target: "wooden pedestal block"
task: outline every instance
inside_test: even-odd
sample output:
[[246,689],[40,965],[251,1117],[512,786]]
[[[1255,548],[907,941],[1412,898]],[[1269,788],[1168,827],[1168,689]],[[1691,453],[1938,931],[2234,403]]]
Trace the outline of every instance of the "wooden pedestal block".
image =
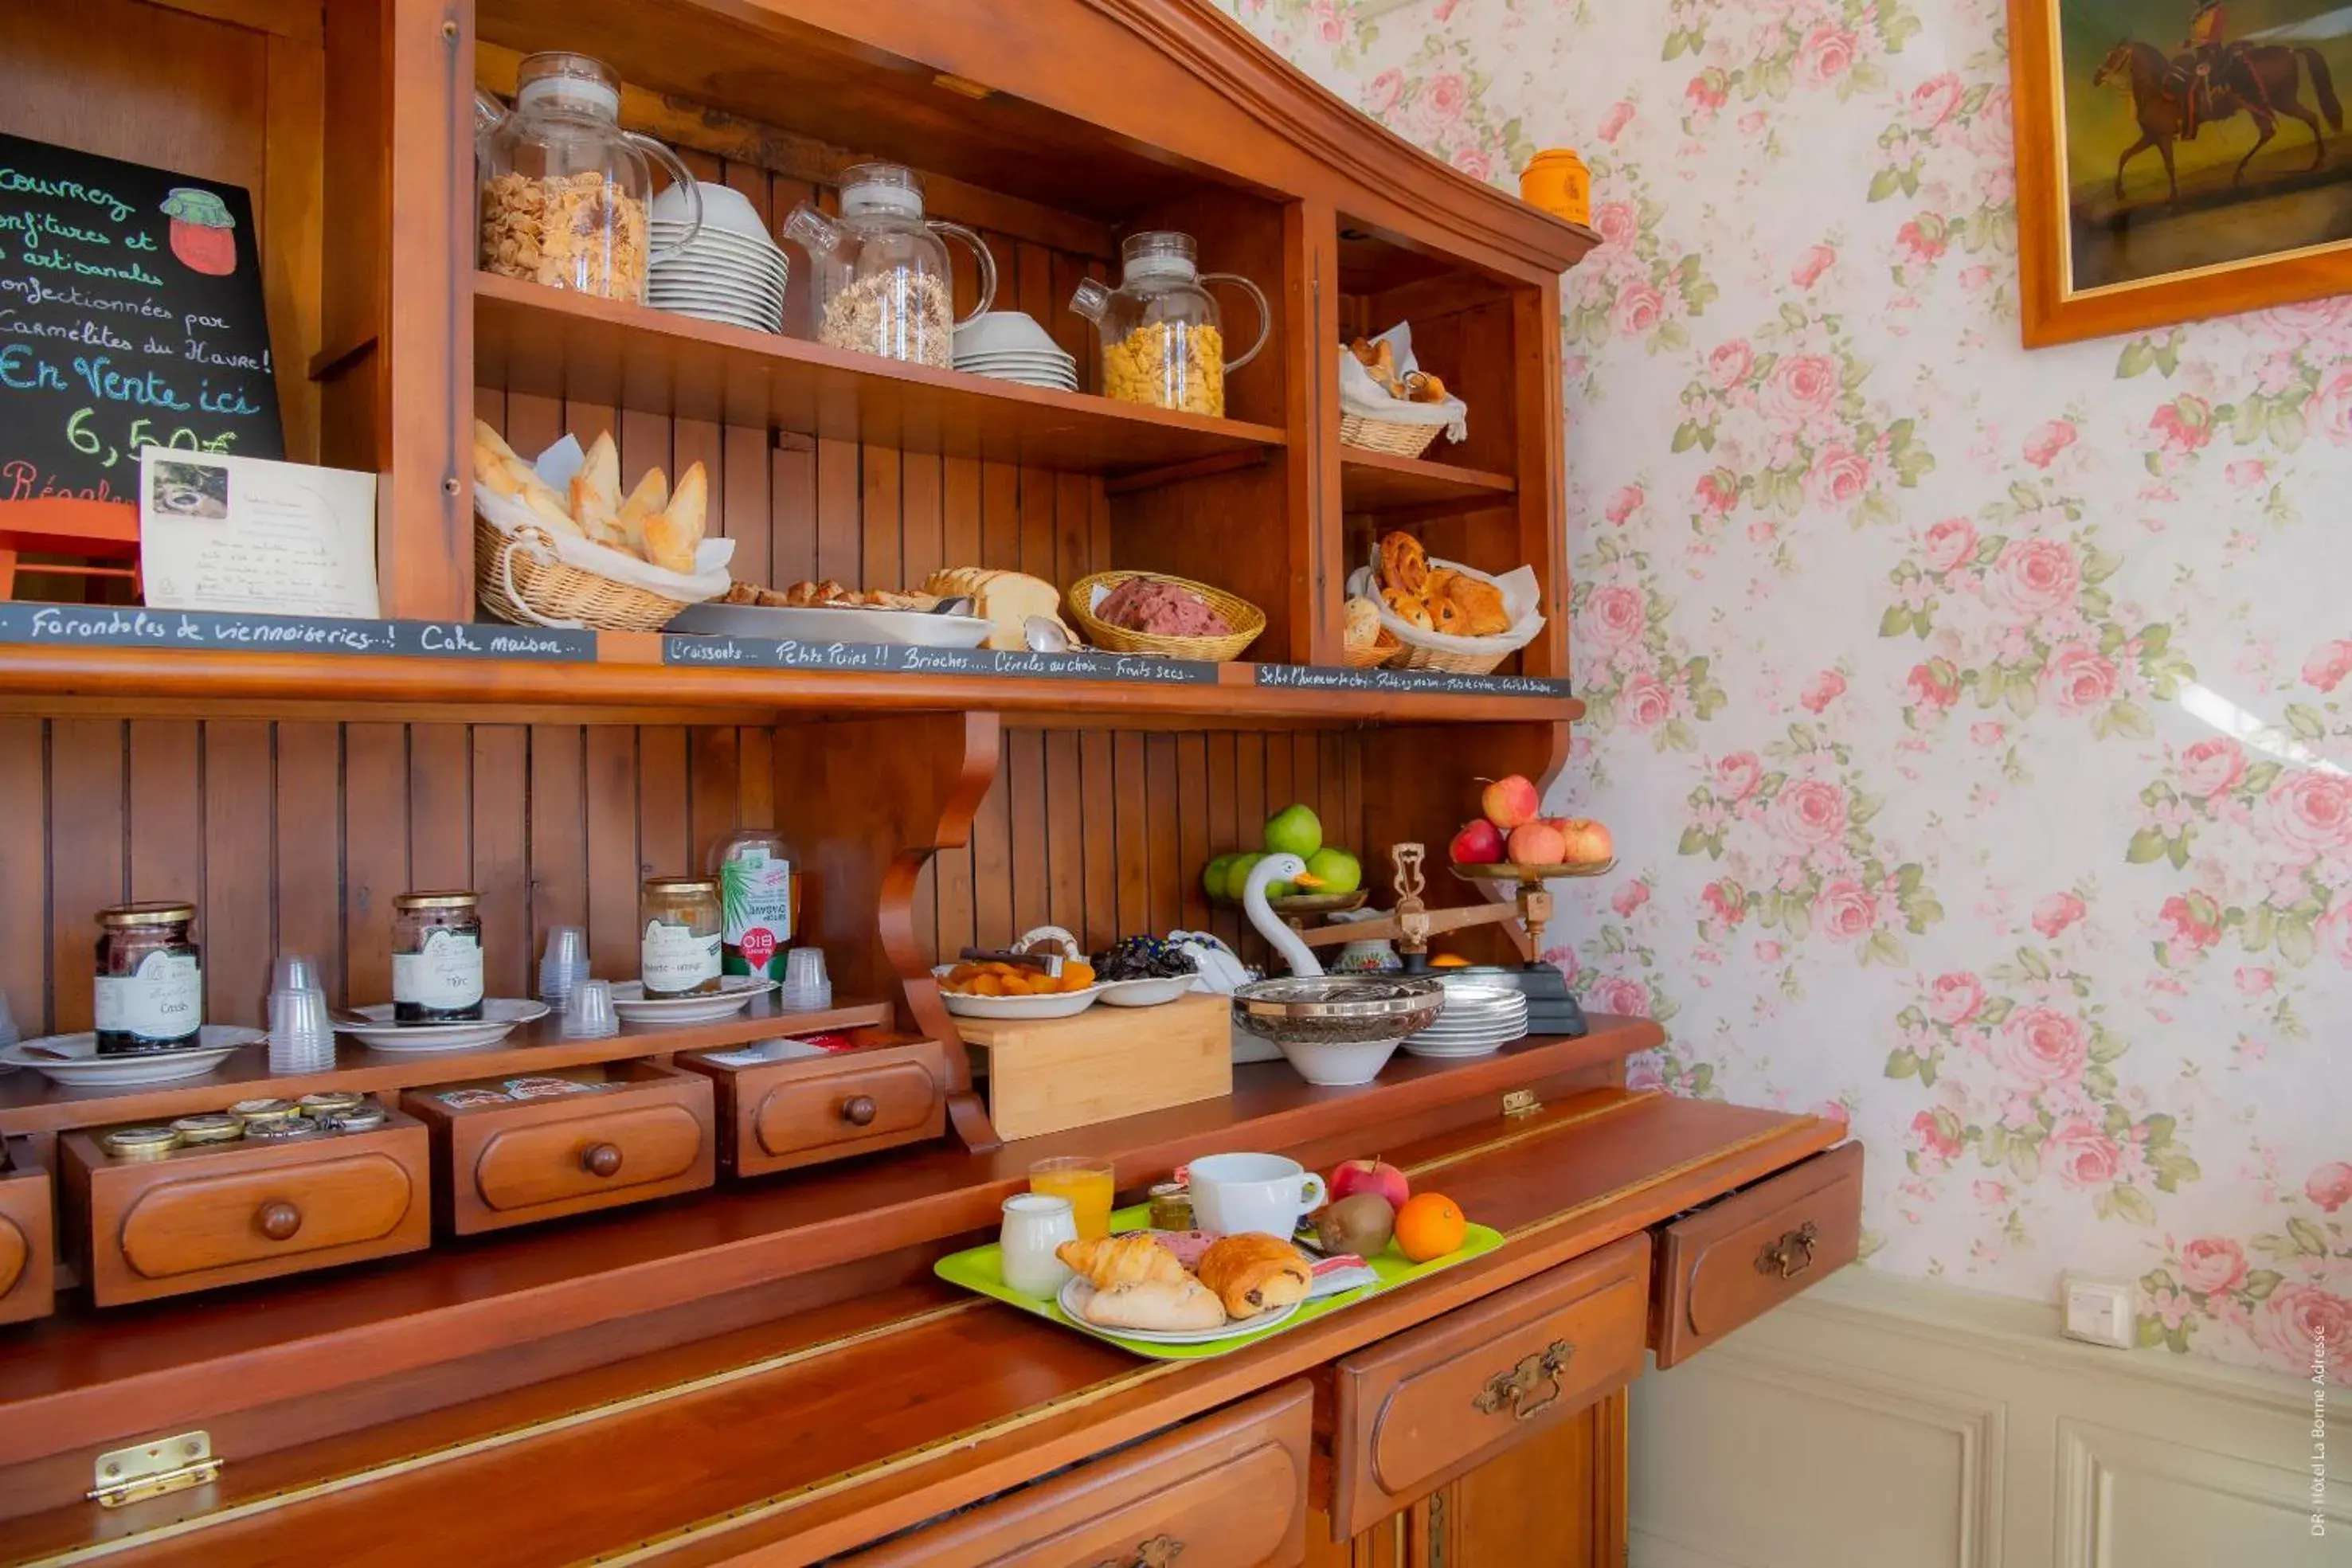
[[430,1244],[426,1130],[396,1112],[384,1128],[279,1145],[236,1143],[178,1149],[155,1159],[121,1160],[108,1155],[91,1133],[70,1133],[59,1138],[60,1177],[75,1250],[96,1305],[107,1306],[224,1286],[421,1249]]
[[550,1098],[482,1105],[450,1105],[440,1096],[473,1085],[455,1084],[408,1092],[402,1106],[426,1124],[441,1175],[436,1211],[446,1230],[467,1235],[708,1187],[716,1177],[712,1085],[706,1077],[650,1061],[631,1061],[566,1071],[564,1077],[602,1080],[603,1087]]
[[6,1145],[5,1168],[0,1168],[0,1322],[11,1322],[47,1315],[53,1305],[55,1247],[52,1211],[52,1186],[48,1171],[32,1162],[28,1143],[13,1140]]
[[1030,1137],[1228,1095],[1232,1092],[1230,1000],[1223,996],[1194,992],[1156,1008],[1128,1009],[1098,1004],[1073,1018],[1035,1021],[958,1019],[958,1028],[968,1045],[986,1054],[987,1096],[991,1123],[1004,1139]]

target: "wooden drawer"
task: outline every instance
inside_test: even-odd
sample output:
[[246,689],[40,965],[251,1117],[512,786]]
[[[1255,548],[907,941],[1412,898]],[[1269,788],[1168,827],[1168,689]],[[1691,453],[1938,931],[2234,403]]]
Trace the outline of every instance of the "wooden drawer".
[[1660,1368],[1675,1365],[1857,1258],[1861,1224],[1863,1145],[1851,1141],[1660,1228],[1650,1340]]
[[677,1065],[708,1076],[714,1089],[720,1160],[737,1176],[755,1176],[937,1138],[945,1131],[947,1053],[939,1042],[927,1040],[835,1054],[754,1060],[751,1051],[680,1056]]
[[1303,1562],[1311,1431],[1312,1387],[1301,1380],[1276,1387],[1136,1446],[1081,1465],[940,1522],[911,1530],[841,1561],[842,1568],[1289,1568]]
[[7,1141],[0,1167],[0,1324],[47,1315],[53,1306],[55,1253],[52,1187],[49,1173],[33,1160],[29,1144],[20,1140]]
[[664,1197],[709,1186],[716,1176],[712,1087],[708,1078],[647,1061],[567,1070],[559,1076],[603,1084],[594,1090],[553,1097],[493,1104],[453,1105],[441,1097],[459,1090],[488,1086],[488,1082],[410,1090],[403,1107],[426,1124],[443,1176],[436,1211],[448,1231],[470,1234]]
[[422,1249],[430,1241],[428,1139],[424,1125],[395,1112],[384,1128],[278,1145],[235,1143],[181,1149],[152,1160],[118,1160],[108,1155],[90,1133],[69,1133],[59,1138],[60,1168],[77,1256],[96,1304],[107,1306],[228,1285]]
[[1641,1369],[1650,1266],[1649,1238],[1638,1234],[1339,1360],[1329,1370],[1330,1514],[1336,1539],[1352,1537],[1530,1435],[1545,1429],[1630,1382]]

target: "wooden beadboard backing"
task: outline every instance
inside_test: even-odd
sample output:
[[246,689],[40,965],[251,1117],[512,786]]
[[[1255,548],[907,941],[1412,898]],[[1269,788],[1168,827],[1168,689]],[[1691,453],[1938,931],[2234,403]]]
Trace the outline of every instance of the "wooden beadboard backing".
[[[125,899],[189,898],[199,905],[212,1022],[259,1023],[270,957],[282,948],[318,956],[340,1000],[371,1004],[388,996],[390,899],[408,888],[467,886],[483,894],[488,980],[493,995],[530,995],[545,932],[559,924],[586,926],[597,975],[634,978],[640,878],[701,866],[713,841],[740,825],[779,826],[790,840],[828,831],[773,795],[775,731],[761,727],[187,722],[0,718],[0,990],[26,1034],[89,1027],[95,911]],[[1255,844],[1262,817],[1297,799],[1318,809],[1331,841],[1362,850],[1360,740],[1350,733],[1139,732],[1011,730],[998,777],[975,821],[971,847],[944,855],[919,888],[915,925],[950,955],[968,944],[1002,945],[1034,925],[1062,924],[1097,947],[1123,934],[1207,927],[1262,958],[1232,910],[1209,911],[1198,873],[1211,854]]]

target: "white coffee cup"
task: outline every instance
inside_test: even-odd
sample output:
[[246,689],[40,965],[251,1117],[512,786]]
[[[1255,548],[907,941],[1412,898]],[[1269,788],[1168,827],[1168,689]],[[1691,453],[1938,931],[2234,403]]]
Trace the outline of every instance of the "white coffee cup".
[[1196,1225],[1211,1234],[1263,1233],[1288,1240],[1301,1218],[1327,1200],[1324,1180],[1286,1156],[1237,1153],[1205,1156],[1189,1163],[1189,1181]]

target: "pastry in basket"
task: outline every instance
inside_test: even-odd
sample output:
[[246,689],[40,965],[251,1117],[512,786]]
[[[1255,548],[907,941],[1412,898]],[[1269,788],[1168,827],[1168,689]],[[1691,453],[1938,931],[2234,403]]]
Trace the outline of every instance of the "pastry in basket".
[[473,462],[476,480],[493,493],[518,501],[531,512],[535,520],[560,535],[583,536],[583,531],[573,520],[562,496],[511,450],[502,437],[484,422],[477,419],[474,425]]
[[1392,613],[1418,629],[1462,637],[1488,637],[1507,632],[1512,622],[1500,589],[1481,578],[1450,567],[1432,566],[1421,542],[1403,533],[1390,533],[1379,542],[1377,575],[1381,599]]
[[664,510],[643,519],[644,555],[653,565],[690,576],[695,570],[695,556],[707,529],[708,482],[704,465],[698,460],[681,476]]
[[572,516],[583,532],[595,542],[628,549],[627,537],[617,520],[622,501],[617,449],[610,432],[606,430],[591,444],[571,482],[569,498]]
[[645,553],[645,528],[646,520],[668,506],[671,494],[667,476],[662,468],[656,466],[648,469],[621,506],[617,519],[625,548],[641,555]]
[[1033,618],[1049,619],[1068,636],[1069,630],[1059,615],[1059,591],[1050,583],[1027,574],[963,566],[933,571],[922,585],[922,592],[943,598],[967,596],[974,600],[974,614],[992,622],[993,627],[984,645],[993,650],[1022,651],[1028,647],[1026,622]]
[[1201,1257],[1196,1272],[1201,1282],[1217,1294],[1229,1316],[1241,1319],[1305,1301],[1312,1283],[1311,1266],[1295,1246],[1272,1236],[1252,1233],[1223,1236]]
[[1057,1249],[1055,1257],[1098,1290],[1154,1281],[1175,1283],[1190,1278],[1174,1255],[1148,1234],[1131,1234],[1064,1242]]
[[1382,538],[1378,548],[1380,580],[1387,587],[1410,595],[1422,595],[1426,590],[1430,569],[1425,549],[1417,538],[1401,532],[1391,532]]
[[1211,1330],[1223,1326],[1228,1316],[1216,1293],[1181,1271],[1177,1281],[1152,1280],[1097,1290],[1079,1313],[1088,1322],[1099,1327],[1167,1333]]

